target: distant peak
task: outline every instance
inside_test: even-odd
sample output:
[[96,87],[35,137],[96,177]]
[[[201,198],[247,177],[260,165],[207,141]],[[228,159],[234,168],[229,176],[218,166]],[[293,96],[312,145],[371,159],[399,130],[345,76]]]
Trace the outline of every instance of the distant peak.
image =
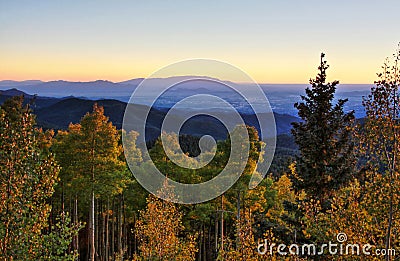
[[26,93],[15,88],[10,88],[12,89],[4,90],[0,90],[0,94],[2,95],[9,96],[22,96],[20,95],[27,96],[31,96]]
[[73,83],[83,84],[100,83],[113,83],[113,82],[106,80],[102,80],[86,81],[73,81],[59,80],[55,80],[53,81],[49,81],[46,83],[70,83],[75,84]]
[[133,84],[137,85],[145,79],[146,78],[136,78],[132,79],[124,81],[119,82],[117,83],[124,84]]

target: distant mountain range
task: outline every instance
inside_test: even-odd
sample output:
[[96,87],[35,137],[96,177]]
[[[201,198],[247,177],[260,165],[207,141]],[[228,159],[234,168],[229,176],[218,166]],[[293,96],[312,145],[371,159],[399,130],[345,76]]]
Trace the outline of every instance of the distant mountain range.
[[2,80],[4,81],[0,81],[0,86],[3,87],[15,87],[26,86],[39,84],[44,82],[40,80],[30,80],[22,81],[6,80]]
[[[144,79],[142,78],[138,78],[120,82],[113,82],[105,80],[101,80],[85,82],[55,81],[44,82],[39,80],[17,81],[0,81],[0,90],[6,90],[14,88],[29,94],[36,94],[40,97],[46,97],[63,98],[72,96],[94,100],[101,99],[112,99],[124,102],[128,102],[132,94],[137,87]],[[158,107],[168,107],[173,103],[182,98],[183,96],[201,93],[206,94],[212,94],[227,97],[236,102],[236,98],[226,91],[228,89],[224,84],[234,85],[240,88],[248,88],[247,84],[239,84],[203,76],[175,76],[177,77],[145,79],[149,84],[149,93],[159,91],[161,87],[169,86],[174,83],[179,82],[186,82],[183,84],[179,84],[173,87],[166,97],[159,99],[159,102],[164,104]],[[309,85],[305,84],[259,84],[269,100],[273,111],[280,114],[288,114],[293,116],[297,116],[297,110],[292,105],[300,100],[300,95],[304,94],[304,89]],[[349,84],[340,84],[337,90],[336,99],[348,98],[349,100],[345,107],[346,111],[351,110],[355,110],[355,115],[359,118],[364,116],[365,112],[362,106],[362,97],[368,95],[371,85]],[[146,99],[141,99],[142,105],[150,105]],[[187,81],[193,78],[205,79],[196,81]],[[223,84],[216,84],[214,81],[222,82]],[[252,113],[248,111],[242,111],[242,113]],[[237,108],[243,108],[240,103]]]
[[[118,100],[108,99],[93,100],[73,97],[67,97],[59,98],[35,96],[26,93],[14,88],[6,91],[0,91],[0,103],[13,96],[22,95],[25,97],[25,103],[32,103],[32,107],[37,117],[37,124],[46,129],[67,129],[70,123],[78,123],[84,115],[92,110],[94,103],[104,107],[105,115],[109,117],[110,121],[120,129],[122,127],[123,117],[127,103]],[[214,118],[203,115],[197,116],[189,120],[182,128],[182,134],[197,136],[201,136],[206,134],[211,135],[215,138],[220,140],[226,138],[227,130],[223,127],[221,123]],[[147,122],[146,139],[150,140],[159,136],[162,122],[168,110],[164,109],[151,108]],[[296,117],[278,113],[274,113],[277,127],[277,135],[290,133],[291,124],[289,123],[300,120]],[[241,114],[246,124],[258,127],[256,118],[254,114]],[[134,105],[139,111],[149,108],[144,105]],[[175,117],[184,117],[183,112],[182,115],[177,114]]]
[[[119,94],[124,95],[130,92],[134,89],[129,85],[124,85],[107,81],[100,80],[92,82],[73,82],[65,81],[59,80],[61,81],[52,81],[46,82],[36,81],[20,82],[0,81],[0,87],[5,88],[17,88],[22,91],[29,93],[36,94],[40,96],[55,97],[59,98],[67,96],[89,96],[94,95],[94,96],[103,94],[112,93],[115,95]],[[116,91],[117,87],[122,88],[119,93]]]
[[[84,82],[76,82],[60,80],[46,82],[38,80],[18,81],[6,80],[0,81],[0,89],[5,89],[16,88],[24,92],[29,93],[36,94],[40,96],[60,97],[71,96],[78,96],[95,97],[99,98],[104,97],[111,97],[130,96],[135,89],[145,78],[137,78],[120,82],[113,82],[105,80],[100,80]],[[146,80],[150,83],[153,89],[158,89],[165,86],[168,86],[174,83],[188,80],[194,77],[200,79],[220,81],[218,79],[202,76],[175,76],[177,77],[159,78],[154,78]],[[193,88],[201,87],[204,85],[204,81],[202,85],[198,84],[193,84]]]

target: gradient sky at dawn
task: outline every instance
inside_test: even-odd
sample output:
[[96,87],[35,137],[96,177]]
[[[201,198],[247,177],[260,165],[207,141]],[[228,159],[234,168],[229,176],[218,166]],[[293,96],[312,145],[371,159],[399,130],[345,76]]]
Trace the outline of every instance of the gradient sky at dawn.
[[310,77],[314,77],[319,60],[320,51],[324,51],[331,68],[329,72],[330,79],[337,79],[344,83],[373,83],[385,57],[393,53],[400,39],[400,1],[374,1],[370,0],[358,1],[313,1],[284,0],[242,1],[214,0],[198,1],[94,1],[49,0],[39,1],[0,0],[0,80],[25,80],[29,79],[87,81],[99,79],[118,81],[147,76],[161,67],[180,60],[194,58],[210,58],[225,61],[241,68],[257,81],[263,83],[306,83]]

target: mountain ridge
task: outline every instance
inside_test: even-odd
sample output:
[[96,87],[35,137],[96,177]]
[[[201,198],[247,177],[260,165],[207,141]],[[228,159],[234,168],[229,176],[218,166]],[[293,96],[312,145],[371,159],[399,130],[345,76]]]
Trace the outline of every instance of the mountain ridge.
[[[104,107],[105,114],[118,129],[122,128],[123,117],[128,103],[113,99],[104,99],[94,100],[75,97],[69,97],[59,98],[35,96],[28,94],[16,89],[12,89],[4,92],[9,95],[2,95],[4,91],[0,92],[0,103],[9,98],[16,95],[26,95],[24,103],[32,103],[32,108],[37,117],[37,124],[41,127],[48,129],[63,130],[67,129],[70,123],[78,123],[86,113],[91,111],[95,103]],[[217,139],[221,140],[226,138],[227,131],[217,121],[206,116],[201,116],[190,120],[190,124],[182,128],[182,133],[187,135],[200,136],[206,133],[213,135]],[[149,135],[146,139],[154,139],[159,135],[163,119],[169,110],[152,108],[151,107],[148,125]],[[285,114],[274,113],[276,122],[277,134],[290,134],[291,122],[300,120],[297,117]],[[258,128],[256,116],[253,114],[245,114],[241,114],[245,123]],[[150,108],[148,106],[135,104],[135,108],[142,110]],[[184,118],[184,111],[181,115],[174,115],[179,119]]]

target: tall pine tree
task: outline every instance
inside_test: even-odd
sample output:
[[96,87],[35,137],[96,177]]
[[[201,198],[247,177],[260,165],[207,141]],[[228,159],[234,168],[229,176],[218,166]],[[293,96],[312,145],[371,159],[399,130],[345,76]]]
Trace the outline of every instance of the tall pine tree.
[[300,153],[296,160],[296,170],[293,176],[293,183],[299,189],[304,189],[309,195],[322,202],[329,198],[334,190],[338,189],[348,182],[353,175],[355,165],[354,144],[352,140],[354,117],[354,112],[345,113],[343,108],[348,99],[339,99],[335,106],[333,102],[336,86],[340,83],[336,80],[331,83],[327,82],[326,72],[329,67],[324,59],[324,54],[321,54],[321,61],[318,68],[319,72],[315,79],[310,79],[311,88],[306,88],[306,95],[301,96],[302,102],[296,103],[295,106],[298,110],[298,114],[302,120],[301,122],[292,123],[293,128],[292,133],[299,147]]

